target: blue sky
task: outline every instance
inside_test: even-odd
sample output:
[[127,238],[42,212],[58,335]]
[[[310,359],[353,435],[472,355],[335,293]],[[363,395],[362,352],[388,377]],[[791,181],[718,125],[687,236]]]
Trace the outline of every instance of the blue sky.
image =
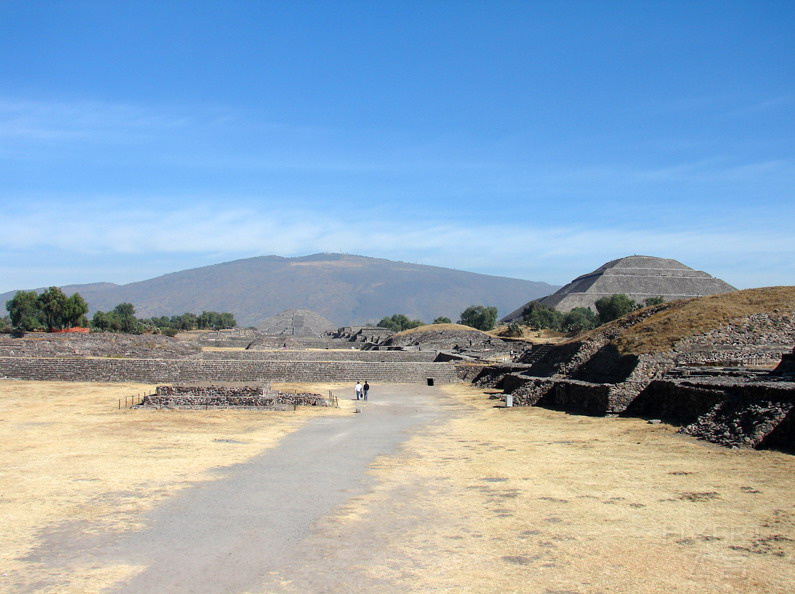
[[131,282],[178,270],[259,255],[297,256],[320,252],[344,252],[563,284],[611,259],[636,254],[674,258],[741,288],[795,283],[795,2],[764,2],[508,2],[278,2],[232,1],[40,2],[0,1],[0,291],[84,282]]

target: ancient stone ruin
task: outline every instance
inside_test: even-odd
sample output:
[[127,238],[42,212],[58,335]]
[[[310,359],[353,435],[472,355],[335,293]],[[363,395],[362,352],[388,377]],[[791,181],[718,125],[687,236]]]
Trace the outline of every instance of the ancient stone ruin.
[[332,334],[333,338],[366,345],[378,345],[383,343],[387,340],[394,334],[393,330],[381,327],[355,326],[342,327]]
[[459,355],[459,358],[480,359],[486,359],[509,354],[513,347],[511,343],[494,336],[473,328],[456,324],[434,324],[396,334],[384,341],[378,348],[385,349],[401,349],[411,351],[436,351]]
[[318,314],[309,310],[287,310],[260,322],[257,327],[262,333],[271,336],[294,337],[321,337],[336,330],[336,326]]
[[478,385],[502,388],[512,399],[513,405],[546,407],[593,415],[623,415],[665,420],[682,426],[682,432],[728,446],[795,448],[795,387],[790,370],[792,346],[795,342],[795,301],[788,306],[742,316],[712,330],[687,336],[676,341],[670,350],[642,353],[622,351],[617,342],[629,329],[676,305],[664,304],[644,309],[589,333],[585,338],[550,347],[535,347],[524,354],[516,365],[494,366],[484,369],[474,381]]
[[[151,335],[120,335],[107,333],[54,335],[32,333],[20,338],[0,337],[0,378],[43,381],[136,382],[159,384],[242,382],[258,385],[269,382],[352,382],[366,378],[373,382],[426,383],[430,377],[437,383],[447,383],[459,381],[455,365],[436,361],[437,352],[415,352],[399,350],[377,351],[363,351],[351,348],[350,342],[327,338],[292,338],[297,343],[292,348],[283,349],[284,338],[269,348],[264,345],[260,349],[223,348],[219,350],[202,350],[196,342]],[[318,347],[307,347],[306,341],[317,342]]]
[[[578,277],[551,295],[537,300],[538,302],[563,312],[567,312],[576,307],[588,307],[595,311],[595,303],[598,299],[616,294],[624,294],[640,304],[647,298],[661,297],[666,301],[736,291],[734,287],[704,272],[694,270],[675,260],[637,255],[610,261],[592,272]],[[525,305],[503,318],[505,322],[521,320],[523,311],[528,304]]]
[[332,396],[324,397],[318,394],[306,393],[289,393],[272,390],[270,385],[254,386],[220,386],[216,385],[194,386],[157,386],[155,394],[145,396],[137,408],[206,409],[234,408],[280,410],[292,409],[298,406],[333,406],[337,403]]

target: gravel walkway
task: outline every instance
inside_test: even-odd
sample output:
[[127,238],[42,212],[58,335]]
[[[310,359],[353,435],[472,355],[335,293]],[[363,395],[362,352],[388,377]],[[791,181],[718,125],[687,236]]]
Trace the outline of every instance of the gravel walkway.
[[411,432],[453,415],[457,406],[437,388],[414,385],[375,386],[361,414],[317,418],[282,440],[279,445],[246,463],[225,469],[221,480],[201,484],[180,494],[155,510],[147,520],[147,530],[124,538],[95,553],[97,562],[113,560],[146,565],[147,569],[117,591],[127,593],[162,592],[237,592],[260,591],[272,576],[288,568],[302,565],[314,524],[354,497],[366,492],[371,481],[367,474],[368,467],[377,456],[394,452]]

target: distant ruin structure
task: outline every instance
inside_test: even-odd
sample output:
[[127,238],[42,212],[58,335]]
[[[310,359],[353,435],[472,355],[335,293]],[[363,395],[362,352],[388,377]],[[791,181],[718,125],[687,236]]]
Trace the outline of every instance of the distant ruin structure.
[[[702,271],[695,270],[675,260],[648,256],[633,255],[608,262],[592,272],[578,277],[554,293],[536,301],[562,312],[567,312],[577,307],[587,307],[595,311],[595,304],[598,299],[616,294],[623,294],[640,303],[649,298],[661,297],[666,301],[737,291],[731,285]],[[503,318],[504,323],[519,320],[528,303]]]
[[377,344],[381,343],[391,337],[395,333],[391,329],[380,327],[358,326],[348,326],[339,328],[333,335],[336,338],[346,340],[351,342]]
[[264,334],[271,336],[296,337],[321,337],[336,330],[335,325],[320,315],[310,310],[297,310],[293,309],[282,312],[259,323],[257,327]]

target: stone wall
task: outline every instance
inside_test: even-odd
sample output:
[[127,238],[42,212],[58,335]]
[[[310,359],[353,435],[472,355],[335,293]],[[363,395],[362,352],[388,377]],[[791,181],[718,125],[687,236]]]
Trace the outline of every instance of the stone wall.
[[424,383],[431,377],[435,383],[452,383],[458,381],[455,365],[444,363],[410,362],[372,362],[350,361],[331,362],[303,361],[213,361],[191,360],[44,358],[0,357],[0,378],[31,380],[120,382],[133,381],[145,383],[212,382],[248,382],[281,381],[311,382],[318,381],[349,382],[359,381],[405,383]]
[[211,331],[193,331],[181,333],[177,335],[177,339],[194,341],[203,346],[220,347],[232,347],[245,348],[258,337],[257,331],[250,328],[236,328],[232,329]]
[[247,348],[250,350],[272,350],[279,349],[285,346],[289,349],[334,349],[345,348],[351,344],[347,342],[327,337],[277,336],[259,335]]
[[743,381],[737,378],[704,378],[700,379],[671,379],[652,382],[638,397],[626,411],[626,415],[658,418],[683,425],[681,432],[723,445],[738,447],[776,447],[791,451],[795,450],[795,428],[793,422],[795,415],[795,383],[779,381]]
[[22,338],[0,335],[0,357],[117,357],[140,358],[172,358],[177,359],[198,357],[201,350],[197,343],[177,340],[161,335],[137,335],[106,333],[76,334],[59,334],[27,333]]
[[543,406],[549,408],[594,415],[606,415],[611,408],[610,395],[610,386],[605,384],[597,384],[575,380],[554,380],[547,378],[529,378],[520,386],[512,391],[514,404],[518,406]]
[[138,408],[169,408],[192,409],[223,408],[263,408],[274,409],[291,408],[297,406],[333,406],[332,401],[318,394],[304,393],[286,393],[259,386],[209,386],[158,386],[154,395],[146,395]]
[[204,360],[264,361],[353,361],[376,362],[433,362],[436,358],[436,352],[427,351],[415,352],[405,351],[375,351],[345,350],[329,350],[302,351],[296,350],[274,350],[270,351],[258,350],[252,350],[204,351],[200,357]]

